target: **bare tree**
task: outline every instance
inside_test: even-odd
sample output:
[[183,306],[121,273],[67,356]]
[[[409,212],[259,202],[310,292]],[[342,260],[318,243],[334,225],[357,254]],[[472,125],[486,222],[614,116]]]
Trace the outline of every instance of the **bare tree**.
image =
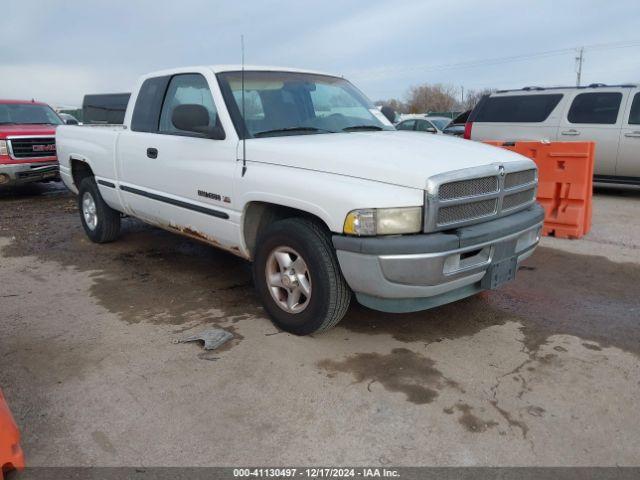
[[479,101],[483,96],[488,95],[496,91],[495,89],[486,88],[479,90],[469,90],[465,96],[464,101],[461,105],[461,109],[465,111],[473,109]]
[[417,86],[412,86],[407,95],[407,107],[409,113],[425,113],[431,111],[452,111],[458,108],[457,92],[457,88],[451,85],[437,84],[424,84]]
[[459,87],[443,84],[421,84],[423,85],[412,86],[408,91],[405,97],[406,101],[402,101],[394,98],[376,101],[375,104],[379,106],[388,106],[398,113],[426,113],[432,111],[442,112],[463,111],[473,109],[482,96],[492,93],[496,90],[492,89],[471,90],[465,91],[464,101],[460,102],[460,92]]

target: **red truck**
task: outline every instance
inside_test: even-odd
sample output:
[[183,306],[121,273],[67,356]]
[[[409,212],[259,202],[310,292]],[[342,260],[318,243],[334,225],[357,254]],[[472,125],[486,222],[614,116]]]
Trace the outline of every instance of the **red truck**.
[[0,100],[0,188],[32,182],[53,180],[59,178],[58,163],[56,155],[55,136],[56,127],[64,123],[54,110],[46,104],[34,101]]

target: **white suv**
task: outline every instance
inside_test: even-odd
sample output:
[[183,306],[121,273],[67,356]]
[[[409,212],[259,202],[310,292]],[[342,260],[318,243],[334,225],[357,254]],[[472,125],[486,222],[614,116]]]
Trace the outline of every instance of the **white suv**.
[[475,140],[516,141],[534,140],[559,141],[592,141],[596,143],[595,178],[597,182],[640,185],[640,85],[629,85],[609,86],[601,84],[593,84],[586,87],[558,87],[550,88],[530,87],[519,90],[499,91],[483,98],[470,115],[466,126],[465,137]]

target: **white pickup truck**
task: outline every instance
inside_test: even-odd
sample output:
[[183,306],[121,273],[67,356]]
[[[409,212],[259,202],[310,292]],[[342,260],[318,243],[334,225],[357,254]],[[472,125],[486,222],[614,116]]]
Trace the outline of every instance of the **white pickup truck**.
[[362,305],[388,312],[410,312],[442,305],[497,286],[513,278],[520,262],[532,253],[538,242],[544,212],[536,202],[537,172],[534,162],[508,151],[460,139],[396,130],[362,93],[344,78],[307,71],[261,67],[210,66],[167,70],[143,76],[132,94],[123,126],[59,126],[56,135],[61,177],[70,190],[78,194],[81,221],[88,238],[99,243],[113,241],[119,233],[121,215],[136,217],[150,224],[206,242],[253,262],[254,283],[265,307],[278,327],[296,334],[308,334],[332,328],[346,313],[353,294]]

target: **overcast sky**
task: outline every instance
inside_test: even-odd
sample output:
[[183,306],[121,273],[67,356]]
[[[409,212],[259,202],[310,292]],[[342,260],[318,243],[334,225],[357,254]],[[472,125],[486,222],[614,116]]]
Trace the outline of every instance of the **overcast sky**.
[[[311,2],[303,0],[254,1],[158,0],[3,0],[0,18],[0,98],[35,98],[56,105],[80,105],[85,93],[130,91],[138,75],[165,67],[240,62],[240,33],[245,33],[246,63],[308,68],[347,76],[372,99],[403,97],[410,86],[426,82],[448,83],[468,89],[498,88],[575,83],[575,52],[569,49],[587,45],[583,73],[583,83],[640,81],[640,1],[632,0],[520,1],[380,1],[328,0]],[[521,57],[507,62],[506,57]]]

